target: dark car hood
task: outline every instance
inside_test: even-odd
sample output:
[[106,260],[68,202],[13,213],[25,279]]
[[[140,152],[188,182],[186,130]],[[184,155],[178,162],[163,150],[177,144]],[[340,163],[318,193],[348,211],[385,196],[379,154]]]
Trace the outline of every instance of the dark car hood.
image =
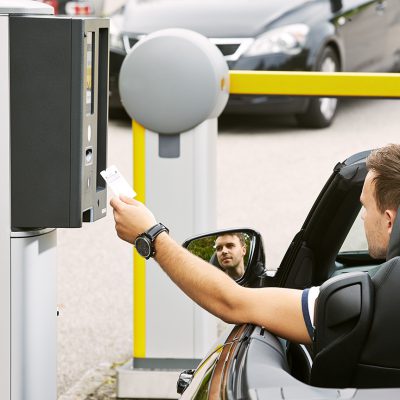
[[253,37],[262,32],[265,26],[285,15],[305,3],[315,2],[315,0],[195,0],[185,0],[165,1],[159,0],[146,3],[131,2],[126,6],[123,32],[135,34],[147,34],[157,30],[169,28],[184,28],[196,31],[208,37]]

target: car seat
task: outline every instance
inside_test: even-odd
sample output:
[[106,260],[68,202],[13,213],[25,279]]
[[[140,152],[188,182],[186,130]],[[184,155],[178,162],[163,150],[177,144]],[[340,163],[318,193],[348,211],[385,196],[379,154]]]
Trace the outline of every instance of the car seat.
[[366,273],[359,272],[339,275],[325,282],[321,287],[315,311],[315,320],[316,328],[313,346],[315,356],[311,372],[310,382],[313,386],[328,387],[357,387],[361,388],[400,387],[400,348],[396,345],[400,334],[400,316],[398,312],[400,305],[400,207],[392,230],[386,261],[375,273],[373,277]]

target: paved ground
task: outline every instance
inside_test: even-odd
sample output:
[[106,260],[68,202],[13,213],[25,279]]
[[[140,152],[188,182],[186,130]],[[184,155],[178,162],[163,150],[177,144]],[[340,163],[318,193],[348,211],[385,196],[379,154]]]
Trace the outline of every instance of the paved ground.
[[[267,263],[272,268],[277,266],[290,240],[299,228],[318,193],[337,162],[358,151],[383,145],[392,142],[399,142],[399,119],[400,102],[383,100],[365,101],[347,101],[332,128],[324,130],[299,130],[292,119],[254,119],[250,117],[223,119],[218,140],[218,227],[248,226],[258,230],[264,235]],[[58,300],[61,312],[59,319],[58,384],[60,400],[115,399],[113,366],[130,358],[132,345],[132,290],[131,247],[116,238],[113,229],[113,221],[110,213],[104,220],[77,230],[59,230]],[[122,122],[111,122],[109,138],[109,164],[116,163],[126,178],[131,179],[131,137],[129,124]]]

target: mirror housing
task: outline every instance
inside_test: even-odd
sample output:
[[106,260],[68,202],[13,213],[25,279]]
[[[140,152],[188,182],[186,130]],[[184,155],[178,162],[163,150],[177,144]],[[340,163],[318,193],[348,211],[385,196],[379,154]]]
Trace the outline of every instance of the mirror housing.
[[333,13],[337,12],[341,10],[343,6],[343,4],[342,0],[331,0],[331,9]]
[[265,267],[265,256],[261,234],[252,229],[246,228],[232,228],[204,233],[185,240],[182,246],[194,254],[218,268],[224,271],[224,268],[220,266],[216,254],[216,239],[219,237],[237,234],[241,234],[246,237],[247,247],[245,258],[246,265],[243,274],[237,278],[232,277],[239,285],[247,287],[261,287],[264,279],[267,275]]

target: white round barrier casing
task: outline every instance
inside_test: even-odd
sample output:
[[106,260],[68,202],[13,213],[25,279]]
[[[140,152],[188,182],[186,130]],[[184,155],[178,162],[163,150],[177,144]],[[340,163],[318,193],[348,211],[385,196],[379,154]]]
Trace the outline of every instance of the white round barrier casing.
[[151,34],[137,43],[125,59],[121,68],[119,86],[122,102],[129,115],[149,130],[163,134],[174,134],[188,131],[208,119],[215,118],[221,114],[227,102],[229,95],[229,70],[221,52],[205,37],[195,32],[183,29],[166,29]]

